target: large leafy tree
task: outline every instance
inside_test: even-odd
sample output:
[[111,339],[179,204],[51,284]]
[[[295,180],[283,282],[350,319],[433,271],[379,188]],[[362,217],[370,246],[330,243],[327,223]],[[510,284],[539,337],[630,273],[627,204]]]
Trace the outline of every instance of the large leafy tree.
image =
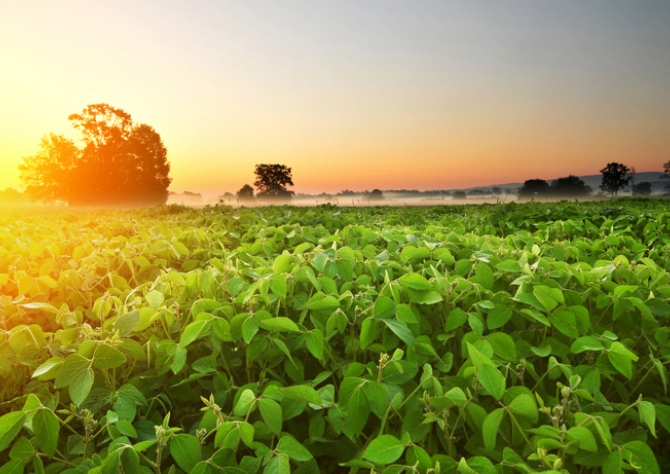
[[606,165],[606,167],[599,171],[602,173],[602,183],[599,187],[604,191],[610,193],[612,197],[616,197],[619,190],[628,185],[630,181],[631,177],[626,175],[631,171],[628,167],[623,164],[612,162]]
[[295,192],[287,190],[287,186],[293,186],[292,176],[292,172],[291,168],[281,164],[260,164],[255,167],[256,178],[253,185],[258,189],[257,197],[278,198],[290,198]]
[[167,159],[167,151],[158,133],[150,125],[133,123],[131,116],[123,110],[104,104],[88,105],[80,114],[70,114],[69,119],[82,136],[83,148],[77,148],[72,141],[53,134],[43,139],[40,152],[31,157],[26,157],[19,167],[21,181],[33,198],[49,202],[60,201],[75,205],[106,204],[158,204],[167,202],[170,165]]
[[561,177],[552,182],[550,189],[552,194],[559,196],[585,196],[591,193],[591,188],[580,178],[574,175],[570,175],[565,177]]
[[536,195],[546,195],[549,191],[549,184],[545,180],[539,179],[533,179],[529,180],[526,180],[521,188],[518,189],[519,197],[532,197]]
[[27,193],[34,199],[49,202],[67,202],[70,194],[72,174],[79,160],[81,153],[72,140],[66,138],[62,135],[51,134],[41,138],[40,149],[35,155],[23,158],[23,162],[18,166],[20,179]]

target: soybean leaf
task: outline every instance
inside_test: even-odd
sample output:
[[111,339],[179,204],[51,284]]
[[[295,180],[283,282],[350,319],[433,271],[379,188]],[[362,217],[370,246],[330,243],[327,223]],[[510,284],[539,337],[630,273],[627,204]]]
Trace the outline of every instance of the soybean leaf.
[[494,354],[504,360],[509,361],[516,361],[517,359],[516,349],[514,341],[510,335],[500,332],[494,332],[496,333],[491,333],[486,336],[486,340],[490,343],[493,348]]
[[[624,451],[632,455],[632,459],[630,459],[635,466],[639,466],[638,472],[642,474],[660,474],[660,468],[653,452],[649,445],[641,441],[633,441],[624,445]],[[626,453],[624,453],[624,457],[626,457]]]
[[398,280],[403,286],[417,290],[431,290],[432,286],[425,277],[422,276],[417,273],[406,273]]
[[255,400],[254,392],[250,389],[245,389],[240,395],[234,408],[234,414],[237,416],[246,416],[251,408]]
[[164,294],[156,290],[153,290],[145,295],[145,298],[151,307],[155,309],[162,305],[165,299]]
[[180,434],[173,437],[170,444],[170,453],[180,468],[189,473],[201,460],[201,445],[197,438],[191,435],[185,434]]
[[552,326],[562,333],[571,338],[577,338],[579,335],[574,314],[570,311],[566,309],[558,309],[549,316],[549,321],[551,322]]
[[398,460],[404,451],[404,447],[400,440],[391,435],[381,435],[373,440],[364,451],[363,458],[377,464],[390,464]]
[[291,435],[285,435],[281,437],[275,451],[288,455],[289,458],[299,462],[304,462],[313,458],[313,455],[300,443]]
[[122,352],[117,349],[106,344],[100,344],[94,353],[93,362],[94,367],[101,369],[108,369],[117,367],[126,362],[126,358]]
[[270,430],[278,436],[281,432],[283,421],[283,415],[281,407],[278,403],[271,399],[267,398],[261,398],[258,402],[259,410],[264,421]]
[[21,459],[15,459],[8,462],[1,467],[0,468],[0,474],[24,474],[24,461]]
[[284,388],[280,390],[284,397],[291,399],[305,402],[320,406],[323,402],[322,398],[319,395],[313,388],[305,385],[297,385]]
[[57,375],[54,384],[54,388],[58,389],[70,385],[76,377],[80,376],[80,374],[88,370],[91,364],[91,361],[78,354],[71,354],[66,358]]
[[315,329],[307,333],[306,337],[305,342],[307,348],[314,357],[319,360],[323,359],[324,345],[324,338],[322,333],[319,329]]
[[535,399],[527,393],[522,393],[513,399],[508,406],[511,412],[516,415],[522,416],[529,419],[534,423],[538,421],[539,414]]
[[597,444],[595,438],[593,434],[588,428],[581,426],[577,426],[569,429],[567,435],[567,439],[570,441],[576,440],[579,441],[579,448],[585,451],[592,452],[598,452]]
[[287,296],[287,291],[286,280],[283,274],[276,274],[270,281],[270,288],[274,294],[283,298]]
[[272,330],[294,332],[300,332],[299,327],[290,319],[286,317],[273,317],[275,318],[266,319],[258,322],[259,326],[267,330]]
[[381,295],[376,299],[374,307],[374,317],[380,319],[387,319],[393,317],[396,311],[396,305],[393,300],[385,296]]
[[494,279],[493,273],[490,267],[486,263],[482,262],[478,262],[475,269],[475,274],[479,283],[486,289],[490,291],[493,287]]
[[198,339],[205,334],[211,329],[212,321],[210,320],[197,320],[187,325],[184,329],[181,335],[180,339],[179,344],[181,348],[185,348],[193,342]]
[[482,365],[478,370],[477,375],[480,382],[484,389],[497,400],[501,399],[505,391],[506,386],[505,377],[495,368],[488,365]]
[[508,322],[511,317],[513,313],[512,309],[505,305],[495,305],[493,309],[488,312],[487,317],[487,324],[489,329],[495,329],[499,328],[503,326]]
[[638,401],[638,409],[640,420],[646,424],[654,437],[657,437],[655,428],[656,418],[656,411],[653,404],[647,401]]
[[94,374],[92,369],[88,368],[83,371],[78,373],[72,380],[68,387],[68,392],[72,401],[75,405],[80,406],[87,397],[91,390],[94,380]]
[[392,331],[404,342],[409,346],[414,346],[415,340],[413,335],[411,331],[403,324],[397,321],[384,319],[383,321],[386,325]]
[[282,453],[278,455],[273,457],[268,463],[264,469],[262,474],[290,474],[291,472],[289,460],[288,456]]
[[572,344],[570,349],[573,354],[578,354],[587,350],[596,351],[600,351],[604,349],[604,346],[595,338],[591,336],[582,336],[575,340]]
[[363,390],[360,388],[355,389],[348,401],[348,420],[350,428],[355,435],[361,434],[367,422],[370,412],[370,404]]
[[47,455],[52,456],[56,452],[60,430],[60,423],[54,413],[47,408],[37,409],[32,421],[33,430],[35,434],[40,442],[40,450]]
[[40,380],[48,380],[54,378],[57,374],[64,361],[61,357],[54,357],[49,359],[40,365],[33,373],[32,378],[40,377]]
[[0,417],[0,452],[7,448],[15,437],[20,431],[25,419],[25,414],[22,412],[11,412]]
[[484,420],[482,427],[483,440],[485,448],[491,450],[495,449],[498,432],[499,427],[504,415],[504,408],[497,408],[488,414]]
[[521,273],[521,267],[516,260],[507,259],[509,260],[504,260],[496,264],[496,268],[504,272],[511,273]]

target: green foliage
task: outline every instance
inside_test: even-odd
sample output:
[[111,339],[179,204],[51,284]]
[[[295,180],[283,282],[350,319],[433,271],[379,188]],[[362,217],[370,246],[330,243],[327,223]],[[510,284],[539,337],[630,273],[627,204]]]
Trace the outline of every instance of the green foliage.
[[216,207],[197,211],[166,207],[145,210],[6,219],[0,229],[0,473],[162,473],[416,472],[467,473],[660,473],[669,471],[670,411],[667,366],[670,362],[670,237],[670,215],[663,202],[634,199],[610,203],[509,204],[505,206],[341,209],[333,206],[314,208],[270,207],[251,210]]

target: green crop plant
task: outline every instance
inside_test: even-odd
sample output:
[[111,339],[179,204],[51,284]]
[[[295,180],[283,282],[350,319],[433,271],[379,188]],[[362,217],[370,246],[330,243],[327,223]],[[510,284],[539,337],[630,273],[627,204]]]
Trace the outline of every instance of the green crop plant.
[[626,199],[612,202],[490,205],[405,208],[274,207],[250,209],[217,206],[195,211],[180,207],[0,218],[0,474],[37,473],[383,473],[625,473],[658,474],[670,471],[670,404],[667,367],[670,362],[670,214],[663,200]]

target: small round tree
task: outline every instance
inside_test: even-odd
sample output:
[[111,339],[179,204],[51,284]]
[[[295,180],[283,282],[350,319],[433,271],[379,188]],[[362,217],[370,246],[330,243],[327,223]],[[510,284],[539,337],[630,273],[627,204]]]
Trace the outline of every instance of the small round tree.
[[236,196],[238,200],[242,201],[246,201],[253,200],[254,198],[254,188],[248,184],[245,184],[241,189],[237,191]]
[[254,185],[258,191],[257,195],[259,198],[290,199],[295,192],[287,190],[287,186],[293,186],[292,175],[292,169],[282,164],[260,164],[255,167],[256,178]]

